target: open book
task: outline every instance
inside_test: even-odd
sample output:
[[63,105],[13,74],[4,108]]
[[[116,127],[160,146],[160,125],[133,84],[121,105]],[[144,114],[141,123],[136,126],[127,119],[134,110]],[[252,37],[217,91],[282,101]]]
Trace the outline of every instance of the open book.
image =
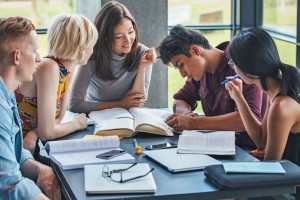
[[[70,111],[66,110],[65,114],[61,122],[60,121],[61,125],[63,123],[71,122],[75,117],[78,113],[74,113]],[[95,121],[89,118],[88,117],[87,124],[89,125],[91,125],[95,124]]]
[[180,153],[196,153],[212,155],[235,155],[235,132],[233,131],[198,131],[194,130],[192,131],[183,131],[183,135],[179,136],[178,147],[177,152]]
[[76,139],[55,141],[51,141],[46,143],[45,148],[49,150],[49,155],[50,159],[60,166],[63,170],[67,169],[82,168],[87,164],[117,163],[131,163],[135,161],[134,157],[127,153],[113,158],[109,160],[102,159],[95,157],[98,155],[105,152],[109,151],[113,149],[119,149],[120,142],[117,136],[109,136],[105,137],[88,139]]
[[133,135],[136,131],[144,132],[161,135],[169,136],[173,136],[172,129],[165,123],[164,119],[166,115],[170,114],[168,111],[157,109],[139,108],[135,107],[128,110],[123,108],[117,108],[107,109],[99,111],[92,111],[89,115],[90,118],[96,122],[94,134],[99,135],[116,135],[120,136],[129,137]]

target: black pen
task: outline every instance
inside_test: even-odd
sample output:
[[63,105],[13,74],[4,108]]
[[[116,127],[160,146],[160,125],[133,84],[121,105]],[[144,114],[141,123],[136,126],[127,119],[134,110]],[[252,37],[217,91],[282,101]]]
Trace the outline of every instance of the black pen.
[[173,113],[176,113],[176,103],[174,103],[173,106]]

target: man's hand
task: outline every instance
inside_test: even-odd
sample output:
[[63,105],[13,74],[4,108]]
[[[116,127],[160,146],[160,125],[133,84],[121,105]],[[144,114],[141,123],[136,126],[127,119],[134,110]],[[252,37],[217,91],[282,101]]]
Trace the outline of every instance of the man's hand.
[[196,113],[190,112],[188,113],[187,113],[184,115],[191,117],[196,117],[200,116]]
[[166,123],[175,130],[179,131],[186,130],[192,130],[192,123],[193,117],[184,115],[183,114],[179,114],[175,113],[177,114],[173,114],[168,117],[167,116]]
[[48,200],[50,199],[46,197],[43,193],[39,193],[38,195],[34,196],[32,200]]
[[41,165],[43,164],[39,165],[39,172],[37,180],[37,185],[44,193],[49,199],[54,200],[60,200],[61,198],[61,194],[58,182],[55,176],[53,169],[45,165]]

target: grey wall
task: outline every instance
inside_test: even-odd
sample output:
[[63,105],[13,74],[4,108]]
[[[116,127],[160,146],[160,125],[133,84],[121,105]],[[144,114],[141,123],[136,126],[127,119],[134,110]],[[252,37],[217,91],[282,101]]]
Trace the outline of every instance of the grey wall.
[[[164,38],[167,33],[168,29],[167,22],[167,6],[168,0],[119,0],[119,2],[125,5],[136,19],[139,31],[140,42],[149,47],[157,47],[162,39]],[[153,67],[151,83],[147,102],[146,107],[155,108],[162,108],[168,106],[168,92],[167,67],[163,65],[160,60],[155,63]],[[88,17],[93,22],[96,15],[96,13],[100,10],[100,6],[111,0],[77,0],[77,10],[78,14],[82,14]]]
[[77,7],[77,13],[85,16],[93,22],[96,15],[99,10],[100,10],[101,6],[101,1],[99,0],[77,0],[77,4],[76,9]]

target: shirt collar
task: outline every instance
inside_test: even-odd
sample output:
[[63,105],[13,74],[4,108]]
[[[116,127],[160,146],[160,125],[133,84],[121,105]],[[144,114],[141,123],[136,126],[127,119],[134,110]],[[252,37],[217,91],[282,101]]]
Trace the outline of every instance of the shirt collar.
[[228,59],[225,52],[224,52],[221,58],[217,69],[216,72],[218,72],[218,73],[223,71],[227,66],[228,68]]
[[218,72],[218,73],[223,71],[227,66],[228,68],[228,60],[229,62],[228,55],[228,49],[229,41],[225,41],[227,42],[224,42],[216,46],[216,48],[221,50],[224,51],[224,52],[221,58],[217,69],[216,72]]
[[6,100],[12,109],[13,107],[14,109],[14,105],[16,104],[14,104],[15,100],[14,101],[15,97],[13,92],[12,95],[9,95],[5,84],[4,83],[4,82],[1,76],[0,77],[0,90],[3,91],[4,97],[5,95]]

